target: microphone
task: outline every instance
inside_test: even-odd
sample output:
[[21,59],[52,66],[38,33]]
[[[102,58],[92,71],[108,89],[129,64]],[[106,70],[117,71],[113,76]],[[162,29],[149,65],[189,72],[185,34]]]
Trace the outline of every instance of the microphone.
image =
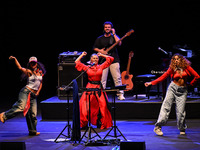
[[158,50],[159,50],[165,53],[166,54],[168,54],[166,51],[159,47],[158,46]]
[[94,61],[91,65],[92,66],[96,65],[95,64]]
[[187,50],[182,48],[178,48],[178,50],[185,52],[189,51]]

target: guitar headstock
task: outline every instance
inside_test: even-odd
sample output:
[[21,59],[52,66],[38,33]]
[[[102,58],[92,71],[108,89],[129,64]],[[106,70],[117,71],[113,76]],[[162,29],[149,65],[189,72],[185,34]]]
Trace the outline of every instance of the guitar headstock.
[[130,51],[129,54],[129,58],[134,56],[134,52],[132,51]]
[[130,36],[134,31],[132,28],[130,31],[126,33],[126,36]]

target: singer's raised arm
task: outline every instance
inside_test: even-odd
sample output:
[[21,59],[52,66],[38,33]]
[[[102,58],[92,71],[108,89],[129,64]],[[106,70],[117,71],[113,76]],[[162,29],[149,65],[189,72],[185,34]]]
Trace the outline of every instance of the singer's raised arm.
[[104,69],[110,66],[114,60],[114,58],[112,56],[106,55],[99,53],[98,52],[98,56],[103,57],[107,60],[105,62],[101,64],[102,69]]
[[75,68],[79,71],[83,71],[87,70],[89,66],[86,65],[81,62],[81,59],[88,54],[87,53],[87,52],[84,51],[75,61],[76,65]]
[[75,61],[75,64],[78,60],[79,62],[82,58],[83,57],[87,55],[87,52],[84,51]]

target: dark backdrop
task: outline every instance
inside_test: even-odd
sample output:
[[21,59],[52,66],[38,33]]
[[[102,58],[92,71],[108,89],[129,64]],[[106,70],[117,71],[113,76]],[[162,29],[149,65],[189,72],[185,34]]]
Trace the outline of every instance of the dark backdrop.
[[191,0],[185,1],[164,1],[158,2],[154,1],[146,2],[144,1],[137,3],[133,1],[128,3],[110,3],[102,1],[95,1],[91,3],[75,1],[51,1],[7,0],[1,6],[1,24],[0,28],[1,50],[1,93],[2,103],[8,101],[12,104],[17,99],[18,93],[27,81],[20,82],[20,77],[21,73],[16,68],[13,62],[8,60],[9,55],[13,55],[17,57],[22,66],[26,66],[30,56],[36,56],[46,67],[47,73],[44,79],[44,85],[39,99],[42,100],[56,95],[58,54],[65,51],[86,51],[91,54],[94,41],[98,36],[102,35],[103,28],[102,24],[106,21],[112,21],[117,34],[121,37],[132,28],[136,31],[130,36],[126,38],[119,49],[121,64],[121,72],[126,69],[129,51],[133,50],[135,54],[132,60],[130,72],[134,76],[145,73],[149,73],[154,66],[159,66],[162,62],[161,58],[166,57],[161,51],[158,51],[158,46],[167,51],[176,52],[174,45],[185,45],[194,52],[195,56],[191,59],[193,68],[200,73],[198,56],[199,58],[200,8],[198,1]]

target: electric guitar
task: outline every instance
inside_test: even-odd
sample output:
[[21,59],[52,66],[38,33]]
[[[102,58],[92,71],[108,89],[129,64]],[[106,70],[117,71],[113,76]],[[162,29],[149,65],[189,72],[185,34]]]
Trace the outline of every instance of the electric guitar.
[[[125,38],[128,36],[129,36],[135,31],[132,29],[124,35],[120,40],[116,42],[108,48],[105,50],[107,53],[108,55],[111,55],[109,54],[108,53],[109,51],[115,47],[117,45]],[[102,63],[105,61],[105,58],[101,58],[99,62]]]
[[128,91],[132,89],[133,87],[133,82],[132,81],[133,75],[129,74],[129,72],[131,61],[132,56],[133,58],[134,52],[132,51],[129,52],[129,57],[126,71],[124,71],[121,73],[122,83],[123,84],[127,85],[126,86],[126,91]]
[[120,40],[116,42],[104,51],[108,52],[107,53],[117,45],[126,37],[131,35],[134,31],[132,28],[131,30],[124,35]]

